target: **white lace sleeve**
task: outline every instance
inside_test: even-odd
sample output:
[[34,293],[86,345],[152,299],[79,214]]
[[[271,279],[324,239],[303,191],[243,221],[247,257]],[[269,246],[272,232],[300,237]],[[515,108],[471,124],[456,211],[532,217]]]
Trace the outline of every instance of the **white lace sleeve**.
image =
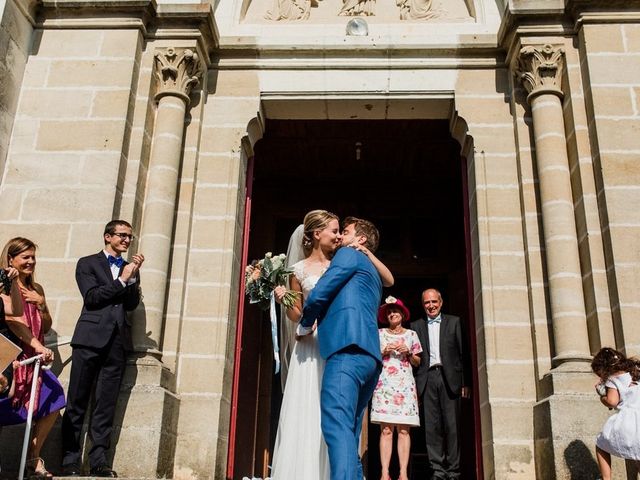
[[293,265],[293,273],[300,284],[301,285],[303,284],[304,280],[304,261],[300,261]]

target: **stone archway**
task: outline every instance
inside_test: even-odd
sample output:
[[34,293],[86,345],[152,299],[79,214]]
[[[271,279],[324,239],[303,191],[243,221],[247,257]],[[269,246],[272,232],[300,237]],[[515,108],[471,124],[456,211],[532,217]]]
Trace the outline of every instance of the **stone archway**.
[[[344,106],[344,98],[340,104],[343,117],[357,116],[359,103],[363,112],[406,110],[397,117],[409,116],[408,112],[415,112],[415,116],[431,117],[431,120],[408,119],[344,120],[335,119],[315,120],[283,120],[276,117],[291,117],[297,112],[301,116],[315,118],[320,111],[328,112],[339,103],[334,99],[324,99],[288,101],[269,99],[263,102],[263,111],[268,118],[263,121],[254,120],[254,125],[260,125],[261,143],[250,142],[252,155],[251,168],[256,168],[246,174],[256,180],[249,198],[254,206],[254,216],[246,219],[251,222],[251,233],[247,247],[249,253],[248,258],[258,258],[264,251],[282,248],[283,241],[286,250],[286,241],[290,232],[307,209],[318,208],[317,203],[311,202],[307,205],[298,203],[295,207],[282,207],[282,199],[275,199],[272,193],[265,192],[263,186],[272,182],[264,177],[264,169],[258,164],[268,157],[270,163],[286,161],[273,151],[267,152],[264,146],[272,142],[274,137],[280,135],[280,141],[288,142],[290,146],[289,155],[299,160],[300,167],[304,164],[317,164],[323,155],[308,154],[316,149],[287,139],[285,131],[293,132],[301,138],[316,138],[316,134],[294,132],[300,129],[311,128],[344,130],[344,125],[353,125],[359,122],[369,128],[377,123],[386,122],[387,127],[394,122],[398,125],[402,122],[415,128],[413,135],[416,139],[421,136],[420,129],[424,132],[429,130],[429,126],[439,125],[435,136],[450,138],[456,145],[455,150],[451,155],[459,161],[463,155],[472,155],[472,143],[466,133],[466,124],[454,115],[450,100],[445,98],[425,99],[423,106],[414,100],[409,101],[382,99],[354,99],[348,99],[349,107]],[[255,427],[253,435],[248,435],[246,430],[240,434],[236,431],[235,442],[242,441],[244,459],[240,458],[234,446],[230,446],[230,464],[234,464],[232,478],[239,478],[250,473],[260,476],[268,475],[266,467],[269,463],[269,437],[274,435],[277,424],[277,414],[273,419],[274,411],[279,409],[277,395],[273,404],[274,396],[269,393],[277,382],[271,382],[271,360],[265,363],[260,360],[260,351],[264,355],[269,355],[270,348],[264,348],[264,342],[270,343],[268,331],[253,331],[253,345],[250,349],[246,339],[241,340],[242,350],[252,352],[245,358],[237,358],[241,367],[236,370],[239,378],[245,382],[249,381],[249,374],[253,375],[250,390],[254,392],[253,402],[247,400],[247,396],[235,392],[235,398],[242,397],[245,405],[251,412],[242,425],[236,423],[236,427],[245,428],[249,427],[248,420]],[[455,282],[458,286],[451,291],[452,304],[458,304],[458,309],[462,308],[464,316],[470,319],[469,332],[475,332],[475,320],[473,314],[473,302],[467,300],[475,298],[473,294],[468,294],[461,292],[471,292],[472,285],[471,276],[471,266],[464,251],[470,253],[471,238],[467,220],[461,228],[462,254],[462,265],[457,274]],[[408,294],[413,290],[418,291],[417,295],[410,294],[419,299],[419,288],[424,288],[424,281],[420,278],[421,272],[419,268],[407,268],[401,286]],[[358,148],[361,159],[372,146],[351,140],[362,134],[354,132],[350,141],[349,135],[341,140],[333,139],[334,149],[350,148],[355,159]],[[461,176],[463,168],[459,168],[457,173],[460,183],[459,209],[461,217],[469,216],[468,204],[463,206],[462,188],[466,188],[466,168],[463,181]],[[340,210],[358,208],[357,202],[350,202],[348,207],[330,204],[327,198],[320,194],[315,197],[322,203],[321,207],[335,210],[344,215]],[[278,205],[274,215],[267,218],[260,215],[255,216],[255,205],[263,204],[268,197],[271,201],[270,210],[273,215],[274,203]],[[479,433],[479,401],[476,400],[473,407],[469,407],[468,418],[474,424],[472,428]],[[470,471],[477,472],[477,466],[474,460],[479,453],[479,443],[471,441],[466,450],[472,450]],[[245,308],[243,323],[256,321],[255,314]],[[389,162],[389,170],[386,174],[386,179],[398,168],[396,164]],[[406,166],[404,175],[411,175],[411,166]],[[366,209],[361,209],[357,214],[367,216]],[[343,141],[352,142],[348,145],[335,146]],[[244,462],[243,470],[238,472],[239,462]],[[416,316],[420,314],[419,305],[414,308]],[[401,259],[396,259],[397,266],[401,267],[403,263]],[[242,405],[235,403],[233,408],[243,409]],[[383,230],[392,231],[385,228],[384,218],[381,225]],[[264,420],[264,415],[270,415],[271,421]],[[261,375],[269,376],[267,380],[260,380]],[[251,445],[252,452],[247,452],[247,445]],[[386,216],[393,219],[391,210]],[[459,165],[466,165],[466,157]],[[353,171],[342,175],[353,176]],[[446,285],[441,284],[437,285],[446,290]],[[250,463],[253,473],[247,470]],[[393,222],[386,221],[387,226],[391,226]],[[250,363],[251,367],[247,369],[246,362]],[[479,385],[476,378],[473,385]],[[437,278],[432,276],[432,280],[437,282]],[[464,303],[464,307],[460,307],[459,303]],[[243,388],[236,384],[234,388]],[[278,225],[275,231],[273,225]],[[440,282],[447,282],[441,278]],[[242,416],[238,411],[238,417]]]

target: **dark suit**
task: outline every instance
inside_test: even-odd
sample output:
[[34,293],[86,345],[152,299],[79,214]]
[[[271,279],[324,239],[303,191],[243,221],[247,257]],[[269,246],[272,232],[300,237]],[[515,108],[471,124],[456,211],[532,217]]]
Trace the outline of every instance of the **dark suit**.
[[424,409],[424,421],[428,456],[434,479],[456,479],[460,477],[460,452],[458,439],[460,431],[460,408],[461,388],[466,385],[465,364],[466,351],[464,347],[459,317],[441,314],[440,335],[439,347],[440,351],[441,367],[434,367],[430,365],[429,333],[426,319],[420,319],[411,323],[411,328],[417,333],[423,348],[422,361],[416,372],[416,382],[418,393],[422,398]]
[[81,453],[80,436],[92,387],[95,380],[95,404],[91,424],[92,447],[89,453],[90,467],[109,465],[106,456],[109,446],[115,409],[126,359],[126,351],[130,346],[130,323],[126,313],[136,308],[140,300],[139,276],[133,285],[123,286],[119,279],[114,280],[105,253],[101,252],[81,258],[76,266],[76,281],[84,301],[83,307],[75,329],[71,344],[73,348],[72,361],[66,410],[63,419],[62,429],[64,454],[63,465],[81,464]]

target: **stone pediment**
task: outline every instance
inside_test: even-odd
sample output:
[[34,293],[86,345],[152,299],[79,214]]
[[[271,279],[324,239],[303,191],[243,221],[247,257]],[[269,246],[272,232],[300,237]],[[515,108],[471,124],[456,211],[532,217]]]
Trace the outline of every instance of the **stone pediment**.
[[474,8],[472,0],[252,0],[246,10],[243,23],[272,24],[276,23],[283,24],[291,23],[330,24],[335,23],[344,24],[345,17],[356,16],[366,17],[368,23],[378,23],[389,24],[405,22],[431,22],[446,23],[475,22]]

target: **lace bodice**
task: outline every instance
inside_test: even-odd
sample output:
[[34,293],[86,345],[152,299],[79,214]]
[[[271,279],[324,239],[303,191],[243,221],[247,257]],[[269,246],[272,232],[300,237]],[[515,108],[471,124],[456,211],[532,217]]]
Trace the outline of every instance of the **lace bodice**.
[[302,288],[303,298],[303,303],[317,283],[324,270],[317,272],[308,272],[305,266],[305,260],[302,260],[293,265],[293,271]]

